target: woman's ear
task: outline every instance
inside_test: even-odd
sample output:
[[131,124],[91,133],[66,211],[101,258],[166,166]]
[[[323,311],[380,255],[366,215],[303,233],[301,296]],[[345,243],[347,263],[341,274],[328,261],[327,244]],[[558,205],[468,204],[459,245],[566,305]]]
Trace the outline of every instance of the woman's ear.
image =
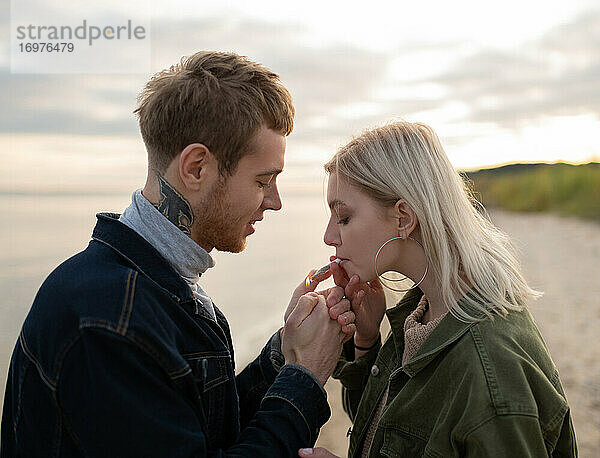
[[395,203],[393,212],[394,216],[397,221],[397,227],[399,235],[404,239],[411,235],[418,225],[418,219],[413,209],[404,199],[400,199]]

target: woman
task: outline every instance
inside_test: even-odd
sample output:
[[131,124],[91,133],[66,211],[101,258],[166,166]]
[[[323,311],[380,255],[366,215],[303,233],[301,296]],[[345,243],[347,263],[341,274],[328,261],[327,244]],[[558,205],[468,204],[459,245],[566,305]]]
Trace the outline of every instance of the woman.
[[[433,130],[424,124],[400,122],[366,132],[346,145],[324,166],[329,175],[327,196],[332,215],[323,238],[342,261],[331,266],[335,281],[352,301],[356,327],[354,339],[347,342],[334,376],[342,382],[344,408],[353,422],[348,457],[399,456],[577,456],[577,450],[570,412],[557,371],[526,304],[541,295],[527,285],[507,237],[477,210],[480,206],[471,196],[459,174],[454,170]],[[386,311],[384,285],[396,291],[407,291],[398,305]],[[396,271],[415,282],[408,290],[384,272]],[[385,313],[392,330],[381,346],[379,329]],[[299,450],[299,456],[333,456],[322,448]]]

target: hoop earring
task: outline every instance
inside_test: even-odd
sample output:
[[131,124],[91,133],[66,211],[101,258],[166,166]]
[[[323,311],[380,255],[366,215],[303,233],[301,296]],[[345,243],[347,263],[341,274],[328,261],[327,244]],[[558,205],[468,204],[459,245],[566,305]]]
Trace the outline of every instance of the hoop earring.
[[[375,256],[375,263],[376,263],[377,262],[377,258],[380,252],[386,244],[390,242],[398,239],[403,240],[403,237],[399,236],[391,238],[387,241],[380,247]],[[400,282],[405,280],[409,277],[405,276],[402,278],[398,279],[394,279],[385,277],[384,274],[382,274],[377,276],[387,281],[396,282]],[[375,271],[377,275],[376,264],[375,265]]]
[[[389,279],[378,273],[377,268],[377,259],[380,253],[385,246],[390,242],[394,240],[402,239],[402,237],[396,236],[398,237],[393,237],[386,241],[382,245],[378,250],[375,256],[374,261],[374,267],[375,273],[378,278],[380,277],[388,281],[402,281],[408,278],[406,275],[404,279],[396,280]],[[425,271],[421,279],[410,288],[406,289],[397,289],[385,284],[382,280],[381,283],[384,287],[397,292],[407,292],[419,286],[423,282],[428,272],[429,263],[426,257],[426,266]],[[421,247],[425,252],[423,245],[417,240],[410,236],[407,238],[412,240],[421,246]]]

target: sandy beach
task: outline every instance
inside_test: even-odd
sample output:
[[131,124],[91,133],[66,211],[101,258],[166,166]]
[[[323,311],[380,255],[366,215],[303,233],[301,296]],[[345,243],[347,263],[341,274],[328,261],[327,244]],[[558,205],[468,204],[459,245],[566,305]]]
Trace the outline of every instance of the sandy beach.
[[[576,219],[544,214],[522,214],[494,211],[489,213],[495,224],[512,236],[521,252],[521,258],[527,279],[535,288],[544,292],[544,296],[529,306],[559,370],[571,409],[581,457],[600,457],[600,345],[597,340],[600,333],[600,224]],[[339,382],[331,379],[326,386],[333,415],[322,431],[317,443],[340,456],[346,456],[348,442],[346,433],[351,424],[342,409]]]

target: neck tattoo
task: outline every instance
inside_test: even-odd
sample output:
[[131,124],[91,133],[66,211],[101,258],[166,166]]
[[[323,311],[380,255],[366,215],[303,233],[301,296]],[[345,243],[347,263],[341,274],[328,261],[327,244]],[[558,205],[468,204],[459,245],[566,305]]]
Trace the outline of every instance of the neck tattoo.
[[193,213],[189,202],[174,188],[168,183],[160,173],[157,174],[160,186],[160,199],[157,204],[153,204],[165,217],[179,228],[184,233],[191,236],[191,230],[194,219]]

